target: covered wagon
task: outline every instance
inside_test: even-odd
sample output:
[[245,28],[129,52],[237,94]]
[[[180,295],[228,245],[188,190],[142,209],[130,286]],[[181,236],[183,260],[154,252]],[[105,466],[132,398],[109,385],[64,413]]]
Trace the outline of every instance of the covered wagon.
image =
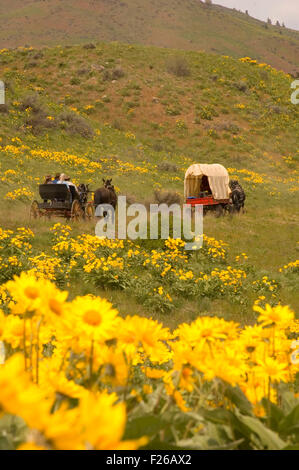
[[192,164],[185,173],[184,188],[184,196],[186,204],[190,204],[193,208],[197,205],[203,205],[204,212],[210,210],[214,210],[219,216],[224,210],[229,210],[231,206],[231,198],[230,200],[231,190],[229,184],[229,174],[225,167],[219,164]]

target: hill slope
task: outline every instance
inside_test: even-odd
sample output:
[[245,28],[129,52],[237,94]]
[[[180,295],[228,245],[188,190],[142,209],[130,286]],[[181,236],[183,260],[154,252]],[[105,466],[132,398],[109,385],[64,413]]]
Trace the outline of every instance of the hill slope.
[[[295,274],[278,270],[296,259],[298,215],[295,210],[299,185],[298,164],[299,107],[290,103],[291,77],[266,65],[203,53],[114,44],[97,44],[93,50],[82,46],[46,48],[42,50],[24,49],[2,52],[0,74],[6,82],[7,106],[2,109],[0,124],[1,201],[0,226],[13,229],[22,224],[36,231],[35,248],[51,254],[51,233],[49,229],[57,220],[29,221],[28,213],[31,199],[39,199],[37,183],[43,181],[45,175],[61,171],[69,173],[76,183],[85,182],[95,189],[102,184],[102,177],[112,177],[119,194],[130,194],[130,199],[139,202],[154,202],[153,190],[158,189],[183,193],[184,172],[193,162],[222,163],[227,167],[231,176],[239,179],[247,194],[246,213],[242,216],[217,218],[208,215],[204,222],[205,234],[228,243],[229,259],[219,262],[218,258],[205,261],[195,260],[186,267],[212,273],[215,267],[239,266],[240,253],[246,252],[249,257],[248,276],[238,295],[223,296],[221,289],[216,296],[213,287],[204,301],[184,302],[170,283],[163,281],[164,289],[177,299],[178,312],[166,321],[173,322],[188,320],[194,312],[220,314],[230,311],[239,321],[252,320],[251,306],[253,301],[266,290],[271,297],[271,287],[262,280],[264,276],[278,281],[277,298],[297,309],[298,304]],[[132,291],[111,290],[103,283],[103,294],[115,303],[122,312],[139,311]],[[90,292],[91,287],[78,276],[72,280],[71,294]],[[74,232],[94,232],[94,223],[74,225]],[[151,298],[154,286],[150,282],[145,298]],[[141,287],[137,301],[142,303],[144,298]],[[153,309],[160,317],[159,301]],[[136,273],[130,269],[132,283]],[[98,286],[91,292],[100,293]],[[185,292],[188,300],[188,284]],[[161,282],[160,273],[156,281]],[[259,284],[253,284],[259,278]]]
[[268,27],[262,22],[231,9],[215,5],[209,7],[198,0],[155,0],[148,2],[141,0],[63,0],[11,0],[0,5],[0,48],[29,45],[36,46],[59,44],[70,44],[101,40],[143,44],[191,50],[202,50],[239,57],[249,56],[288,72],[293,72],[298,69],[299,32],[272,26]]

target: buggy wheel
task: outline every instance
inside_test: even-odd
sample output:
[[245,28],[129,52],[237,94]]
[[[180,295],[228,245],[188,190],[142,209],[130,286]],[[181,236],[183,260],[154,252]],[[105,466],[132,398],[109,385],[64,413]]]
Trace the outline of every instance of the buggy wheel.
[[38,202],[35,200],[34,200],[31,205],[30,208],[30,218],[32,219],[36,219],[40,217],[41,215],[41,211],[40,213]]
[[92,202],[88,202],[85,208],[85,218],[88,220],[92,220],[94,218],[95,214],[94,204]]
[[79,202],[78,200],[74,200],[71,207],[71,220],[76,221],[80,220],[83,216],[84,215]]

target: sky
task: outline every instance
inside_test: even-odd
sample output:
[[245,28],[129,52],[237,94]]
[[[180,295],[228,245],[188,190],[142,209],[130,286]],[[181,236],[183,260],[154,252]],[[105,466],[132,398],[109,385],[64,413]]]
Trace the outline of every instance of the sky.
[[244,12],[248,10],[249,14],[254,17],[265,21],[269,17],[272,21],[276,23],[277,19],[280,23],[284,22],[287,27],[299,30],[299,0],[214,0],[213,3],[231,8],[235,8]]

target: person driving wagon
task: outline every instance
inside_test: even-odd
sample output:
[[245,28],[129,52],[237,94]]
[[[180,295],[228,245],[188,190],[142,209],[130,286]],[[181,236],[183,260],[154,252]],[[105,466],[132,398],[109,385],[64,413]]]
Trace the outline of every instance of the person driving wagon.
[[65,184],[70,192],[71,196],[71,202],[75,199],[79,199],[79,192],[76,186],[71,180],[71,178],[63,173],[62,174],[58,173],[56,173],[54,180],[51,175],[47,175],[45,178],[44,184]]
[[65,184],[68,188],[71,194],[71,201],[73,201],[75,199],[79,199],[79,193],[77,188],[75,184],[72,182],[70,177],[65,175],[63,172],[60,176],[59,181],[58,180],[57,184]]

